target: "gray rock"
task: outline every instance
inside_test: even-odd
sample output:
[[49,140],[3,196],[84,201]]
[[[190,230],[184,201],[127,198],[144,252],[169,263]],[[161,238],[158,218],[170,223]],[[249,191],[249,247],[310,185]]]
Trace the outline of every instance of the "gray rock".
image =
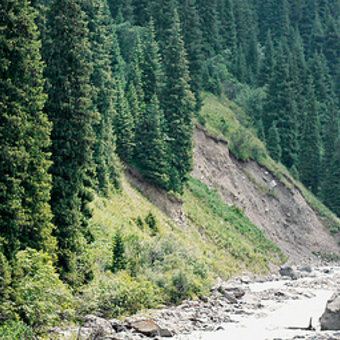
[[92,339],[92,338],[97,339],[115,339],[115,332],[112,327],[109,321],[94,315],[88,315],[84,317],[84,323],[79,332],[79,338],[83,340]]
[[172,333],[168,330],[159,326],[152,320],[144,319],[146,320],[140,320],[134,321],[131,323],[131,327],[138,332],[143,334],[147,336],[154,336],[169,337],[173,337]]
[[340,290],[338,290],[331,298],[327,303],[326,308],[324,313],[321,317],[320,319],[321,327],[322,330],[340,330]]
[[286,267],[281,267],[280,270],[280,274],[281,276],[285,276],[289,277],[294,280],[295,280],[299,277],[298,276],[294,269],[290,266],[284,266]]

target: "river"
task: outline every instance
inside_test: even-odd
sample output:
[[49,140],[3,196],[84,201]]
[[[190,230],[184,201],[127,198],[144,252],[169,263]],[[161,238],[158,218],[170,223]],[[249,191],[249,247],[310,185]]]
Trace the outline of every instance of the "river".
[[[224,323],[221,330],[213,332],[205,332],[197,331],[188,335],[180,335],[175,337],[176,340],[258,340],[291,339],[306,339],[313,335],[317,340],[319,335],[324,339],[340,339],[339,332],[321,332],[320,329],[319,319],[325,308],[327,300],[330,298],[336,288],[340,286],[340,267],[334,267],[330,268],[316,268],[313,273],[297,280],[282,280],[263,282],[250,283],[248,286],[248,291],[244,298],[254,297],[261,299],[260,308],[245,307],[248,313],[243,313],[231,315],[232,322]],[[310,322],[311,317],[313,321],[313,326],[317,331],[309,331],[289,328],[303,328],[308,326]],[[277,296],[286,296],[286,299],[278,299]]]

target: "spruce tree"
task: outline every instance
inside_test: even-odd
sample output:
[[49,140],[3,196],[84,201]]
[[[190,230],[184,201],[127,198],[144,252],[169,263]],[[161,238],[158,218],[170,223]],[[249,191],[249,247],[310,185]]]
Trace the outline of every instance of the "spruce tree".
[[114,272],[125,269],[126,265],[125,251],[125,247],[121,232],[118,228],[114,236],[113,242],[112,255],[113,259],[112,262],[111,271]]
[[59,264],[63,269],[63,274],[70,273],[75,270],[75,258],[82,252],[83,236],[88,234],[87,224],[89,216],[87,205],[90,197],[87,190],[91,180],[90,175],[93,171],[92,149],[94,144],[94,134],[93,127],[98,118],[93,109],[90,81],[91,71],[90,55],[86,17],[80,6],[80,0],[56,0],[52,3],[49,13],[49,43],[46,47],[45,53],[47,66],[46,73],[48,80],[48,100],[46,104],[46,110],[50,119],[53,123],[52,138],[52,155],[53,165],[51,169],[53,180],[52,198],[51,203],[56,227],[55,234],[58,240],[58,252]]
[[166,189],[169,187],[169,179],[168,172],[169,172],[167,160],[167,152],[166,135],[164,131],[164,116],[159,104],[157,97],[154,95],[149,103],[146,104],[145,111],[141,116],[136,127],[136,144],[134,160],[140,172],[144,174],[146,178]]
[[191,89],[195,96],[196,100],[196,112],[200,110],[202,103],[200,92],[202,85],[202,68],[204,61],[202,41],[202,34],[200,26],[200,18],[198,13],[196,1],[194,0],[186,0],[180,3],[180,15],[183,37],[190,73],[190,81]]
[[153,20],[151,19],[149,24],[147,33],[145,41],[143,46],[144,48],[143,52],[144,58],[143,58],[140,66],[142,71],[141,75],[142,79],[142,88],[144,96],[144,103],[150,103],[154,95],[160,96],[162,89],[164,81],[164,76],[162,68],[161,59],[159,48],[158,44],[155,38],[155,34]]
[[315,194],[318,192],[320,169],[321,153],[321,147],[320,130],[317,106],[313,84],[311,79],[309,77],[305,107],[305,116],[300,146],[299,165],[299,169],[301,181]]
[[275,54],[274,46],[273,44],[270,30],[268,30],[264,48],[264,57],[260,66],[260,71],[258,80],[258,84],[259,86],[263,86],[267,84],[272,76],[273,68],[274,70]]
[[47,97],[44,92],[43,65],[41,60],[39,36],[35,22],[36,12],[26,0],[19,1],[9,0],[0,2],[0,25],[1,29],[0,36],[0,171],[0,238],[5,256],[11,260],[17,251],[29,247],[50,252],[54,251],[55,243],[51,236],[52,228],[52,215],[49,203],[51,186],[51,176],[47,173],[51,164],[49,152],[51,125],[43,109]]
[[322,189],[322,197],[325,204],[335,213],[340,217],[340,194],[339,196],[340,188],[340,138],[339,134],[336,142],[335,142],[333,155],[328,167],[328,174],[324,181]]
[[197,0],[199,7],[199,13],[201,22],[202,42],[202,49],[205,57],[212,57],[221,51],[221,41],[219,29],[219,24],[217,10],[217,0]]
[[114,96],[114,92],[111,65],[112,56],[111,51],[116,39],[112,26],[112,21],[106,1],[89,1],[84,4],[89,20],[90,39],[92,55],[93,71],[91,75],[92,95],[93,109],[99,113],[99,121],[95,122],[94,129],[96,136],[96,140],[94,146],[94,159],[96,164],[97,184],[100,192],[107,195],[110,187],[119,188],[119,174],[120,166],[115,151],[115,138],[113,130],[113,117],[115,113],[113,104]]
[[129,104],[122,86],[121,82],[118,78],[115,82],[116,95],[115,108],[116,113],[114,117],[114,121],[115,133],[117,138],[116,143],[116,147],[117,153],[121,159],[129,163],[132,160],[134,147],[135,135],[135,125],[134,118],[131,112]]
[[195,103],[193,94],[190,90],[190,82],[188,66],[184,47],[184,43],[181,36],[181,30],[177,10],[173,15],[174,20],[171,28],[168,33],[168,37],[164,54],[165,84],[161,102],[164,111],[167,128],[167,133],[169,137],[169,164],[171,173],[169,174],[171,187],[172,190],[181,192],[188,173],[192,170],[192,158],[193,112]]
[[274,121],[271,126],[268,132],[267,143],[267,148],[271,157],[276,161],[280,161],[282,153],[282,150],[280,144],[280,139],[279,132],[276,125],[277,123]]

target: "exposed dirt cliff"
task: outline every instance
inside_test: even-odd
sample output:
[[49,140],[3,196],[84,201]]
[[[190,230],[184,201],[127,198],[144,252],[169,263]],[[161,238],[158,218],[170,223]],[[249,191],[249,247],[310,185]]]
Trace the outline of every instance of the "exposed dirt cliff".
[[230,205],[234,204],[243,209],[248,218],[259,228],[264,232],[266,236],[276,243],[292,261],[310,260],[313,256],[313,252],[340,254],[340,248],[337,241],[324,226],[320,216],[309,206],[298,188],[292,184],[292,188],[288,188],[269,171],[253,161],[245,162],[239,161],[230,153],[226,142],[208,135],[203,129],[196,128],[194,138],[195,142],[194,157],[195,166],[191,176],[200,180],[211,188],[215,188],[219,190],[225,202]]

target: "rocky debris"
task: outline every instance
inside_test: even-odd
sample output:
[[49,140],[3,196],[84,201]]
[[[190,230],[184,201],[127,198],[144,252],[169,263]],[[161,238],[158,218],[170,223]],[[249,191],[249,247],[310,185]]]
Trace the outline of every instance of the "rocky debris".
[[284,277],[284,276],[289,277],[293,280],[297,280],[298,276],[296,269],[290,266],[283,266],[285,267],[281,267],[279,273],[280,271],[280,275]]
[[326,308],[324,313],[321,317],[320,319],[321,327],[322,330],[340,330],[340,290],[338,290],[331,298],[327,303]]
[[88,315],[84,317],[84,324],[80,327],[78,339],[82,340],[93,339],[104,339],[102,340],[116,339],[115,335],[115,331],[112,327],[110,322],[102,318],[98,317],[94,315]]

